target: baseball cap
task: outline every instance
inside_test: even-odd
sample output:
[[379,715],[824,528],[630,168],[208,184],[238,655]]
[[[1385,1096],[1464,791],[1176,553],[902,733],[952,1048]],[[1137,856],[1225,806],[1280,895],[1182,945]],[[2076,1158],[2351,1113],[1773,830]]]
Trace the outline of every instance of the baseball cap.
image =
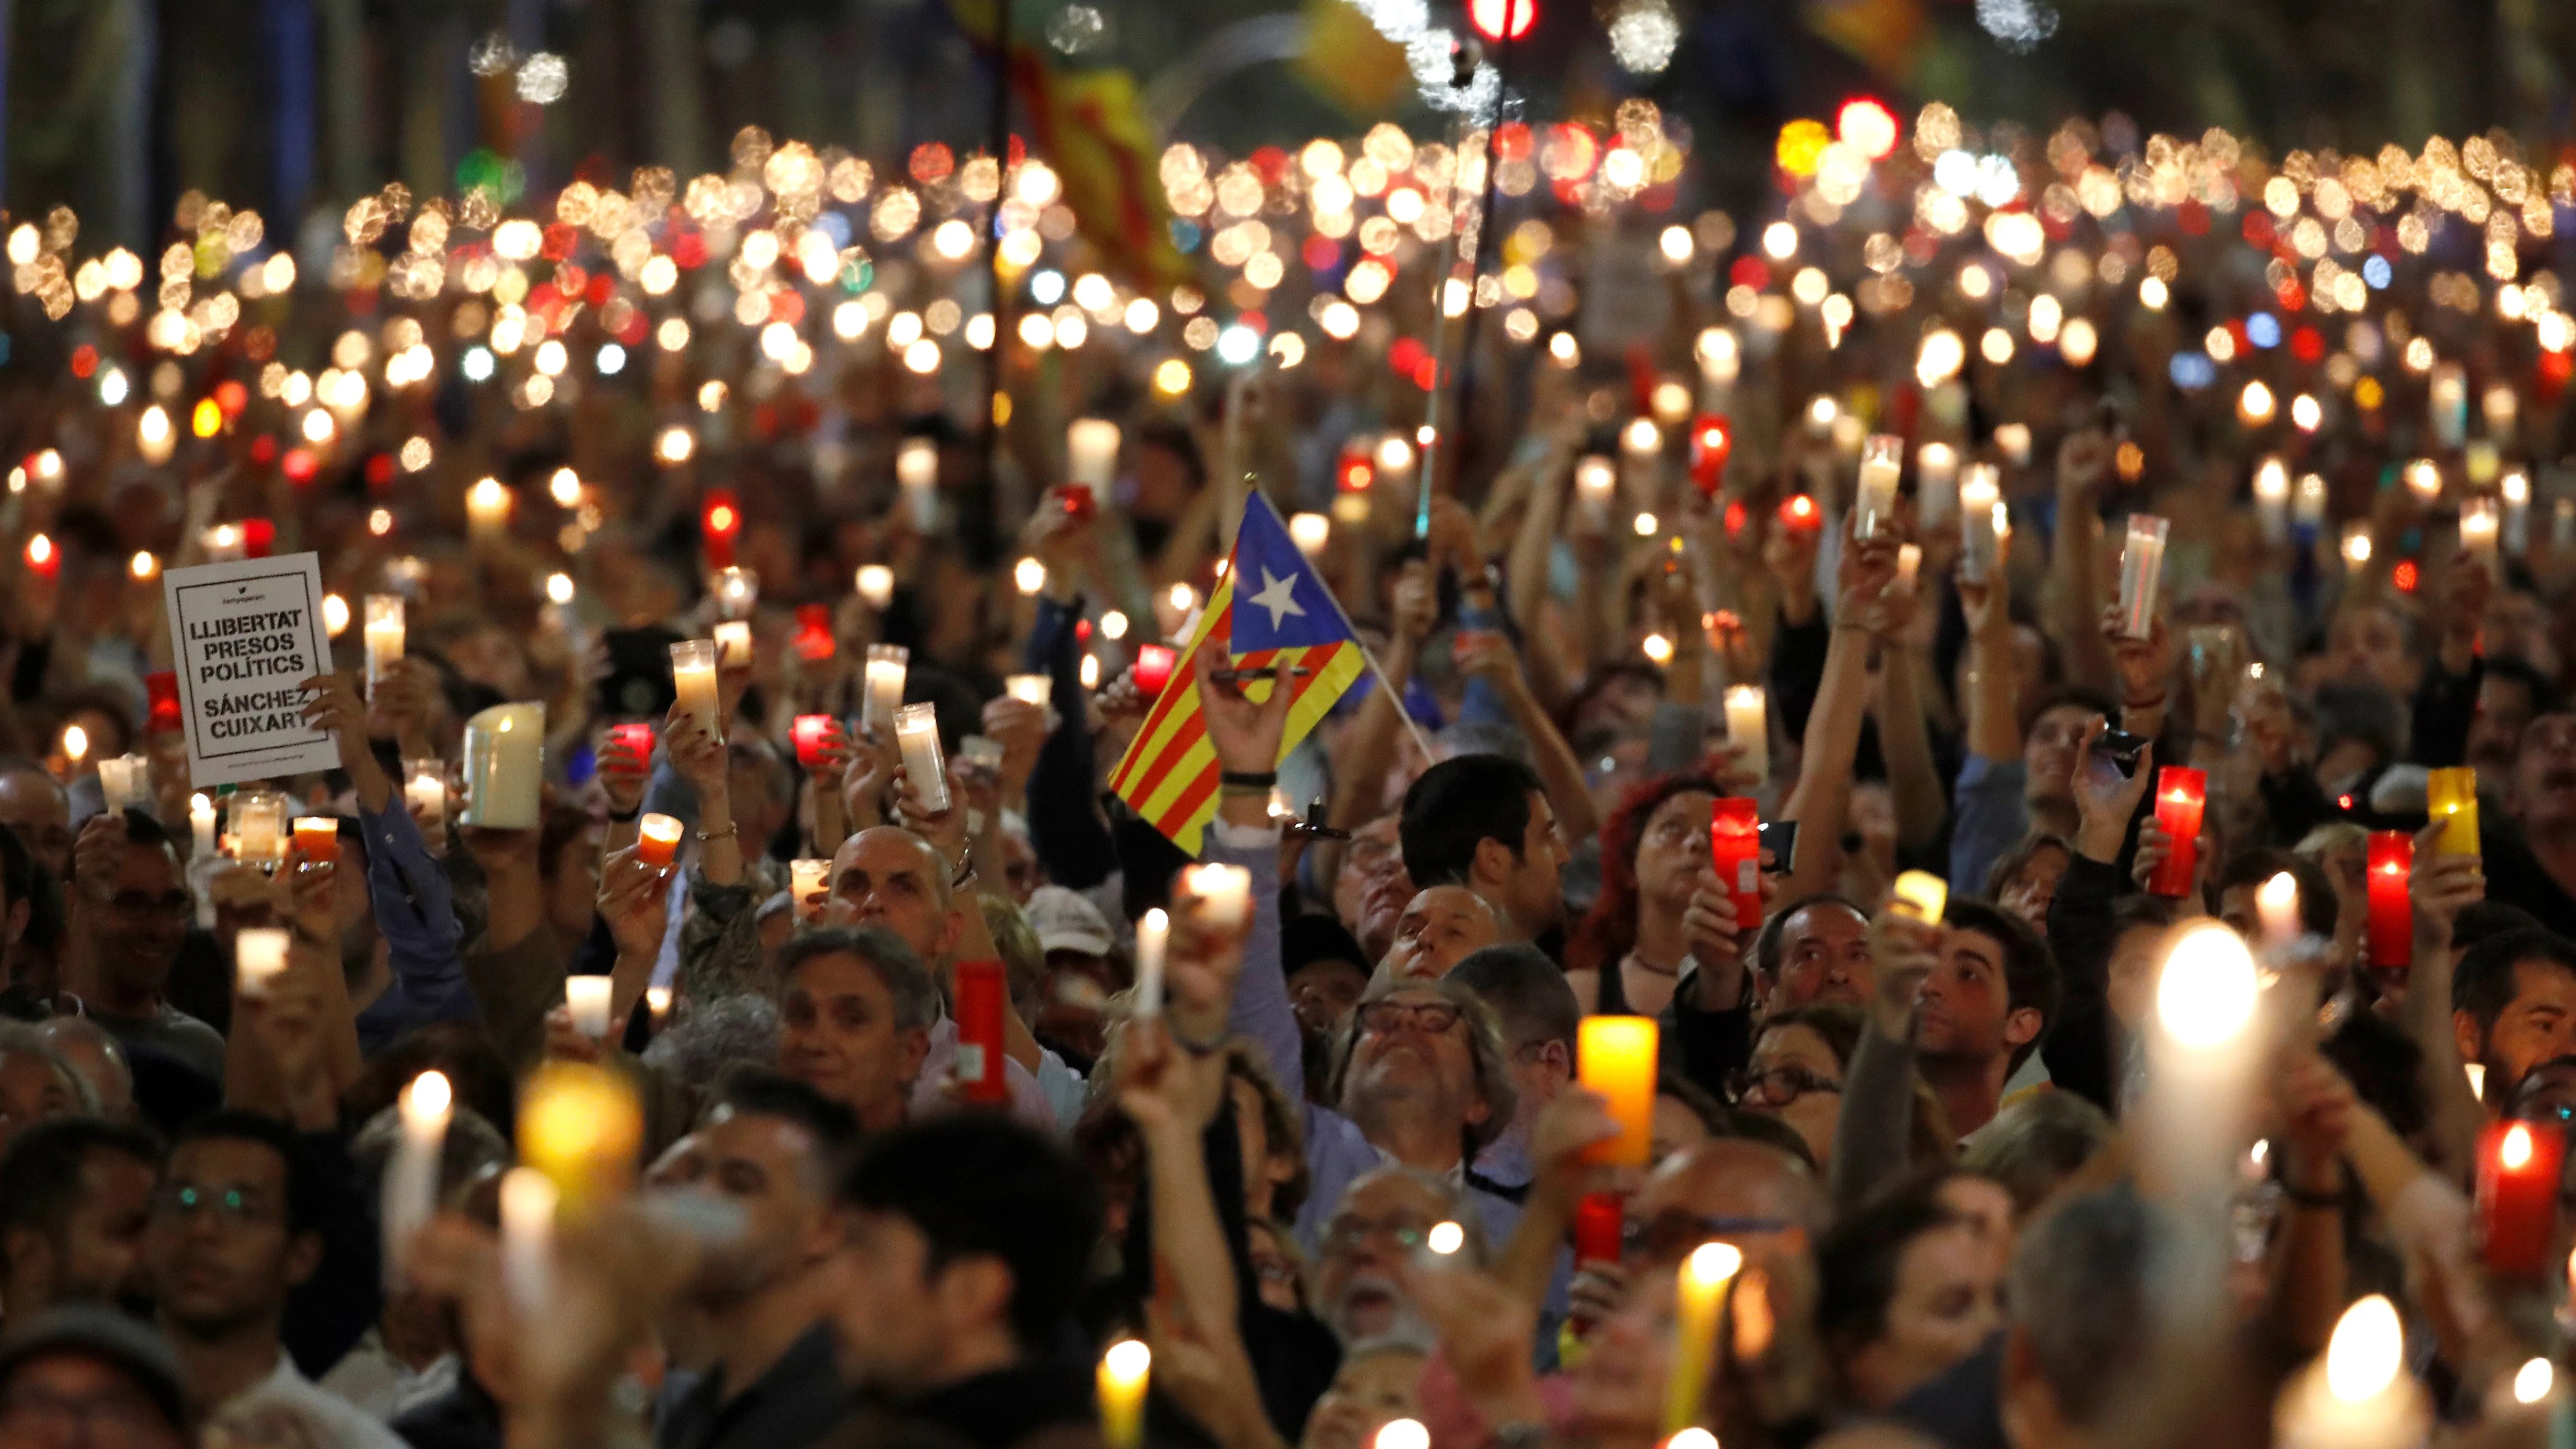
[[1065,950],[1106,957],[1113,950],[1113,937],[1103,914],[1091,901],[1067,887],[1049,885],[1036,888],[1025,907],[1043,952]]
[[40,1359],[76,1355],[105,1361],[124,1372],[182,1437],[189,1436],[182,1366],[168,1341],[158,1329],[105,1305],[80,1303],[55,1306],[35,1315],[0,1340],[0,1383],[5,1383],[21,1366]]

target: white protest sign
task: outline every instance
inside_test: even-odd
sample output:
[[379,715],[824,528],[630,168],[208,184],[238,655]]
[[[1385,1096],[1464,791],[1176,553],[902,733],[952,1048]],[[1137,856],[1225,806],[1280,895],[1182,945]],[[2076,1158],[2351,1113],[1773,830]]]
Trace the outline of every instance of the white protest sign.
[[164,577],[192,782],[201,787],[325,770],[341,763],[332,737],[304,723],[302,681],[330,669],[317,555],[309,553],[166,570]]

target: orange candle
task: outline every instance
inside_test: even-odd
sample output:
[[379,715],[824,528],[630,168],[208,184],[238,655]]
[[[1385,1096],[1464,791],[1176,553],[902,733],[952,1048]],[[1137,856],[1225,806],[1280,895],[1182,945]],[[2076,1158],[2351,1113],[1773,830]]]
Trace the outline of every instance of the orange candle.
[[2476,770],[2470,766],[2430,769],[2427,776],[2427,805],[2429,817],[2446,824],[2435,853],[2443,855],[2477,855],[2481,853]]
[[1607,1099],[1609,1113],[1620,1129],[1619,1136],[1593,1145],[1586,1160],[1602,1164],[1642,1166],[1650,1160],[1653,1104],[1658,1073],[1658,1025],[1652,1018],[1631,1016],[1591,1016],[1579,1023],[1578,1072],[1582,1085]]
[[666,814],[648,813],[639,821],[637,845],[638,857],[645,864],[659,868],[669,866],[674,860],[677,848],[685,829],[681,821]]
[[336,863],[338,859],[338,821],[330,817],[296,817],[293,822],[293,844],[298,857],[309,863]]

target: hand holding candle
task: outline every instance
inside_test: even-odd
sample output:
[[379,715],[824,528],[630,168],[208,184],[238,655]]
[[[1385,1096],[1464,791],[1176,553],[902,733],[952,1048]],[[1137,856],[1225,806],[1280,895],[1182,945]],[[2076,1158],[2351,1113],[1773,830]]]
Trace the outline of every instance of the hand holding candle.
[[641,817],[638,826],[636,845],[637,857],[643,864],[657,868],[666,868],[673,864],[679,844],[685,833],[684,823],[668,814],[648,813]]
[[[1729,797],[1716,800],[1712,805],[1711,833],[1711,867],[1734,907],[1739,938],[1748,939],[1764,922],[1760,883],[1760,825],[1758,803],[1750,799]],[[1785,869],[1789,862],[1777,862],[1777,867]]]
[[687,715],[702,722],[710,734],[721,740],[723,725],[723,712],[717,674],[719,664],[718,646],[713,640],[688,640],[669,645],[677,706]]

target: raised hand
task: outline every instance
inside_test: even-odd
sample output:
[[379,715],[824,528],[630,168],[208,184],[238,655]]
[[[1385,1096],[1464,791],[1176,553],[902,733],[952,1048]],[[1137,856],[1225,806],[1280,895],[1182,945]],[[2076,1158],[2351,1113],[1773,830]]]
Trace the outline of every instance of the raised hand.
[[2415,835],[2409,887],[2416,952],[2425,953],[2449,950],[2459,913],[2484,898],[2483,856],[2472,854],[2443,854],[2438,849],[2448,822],[2437,819]]
[[1205,729],[1223,771],[1262,774],[1276,772],[1292,697],[1289,653],[1283,651],[1276,663],[1267,700],[1257,700],[1213,678],[1218,663],[1229,651],[1211,636],[1207,646],[1193,655]]
[[2104,863],[2115,859],[2139,800],[2148,789],[2154,773],[2153,743],[2142,749],[2135,770],[2124,776],[2108,758],[2095,753],[2093,746],[2109,725],[2097,714],[2088,723],[2070,776],[2070,787],[2079,812],[2078,847],[2083,854]]
[[631,846],[610,853],[603,859],[596,908],[602,919],[609,925],[619,956],[629,959],[650,959],[660,954],[669,918],[666,899],[674,877],[674,867],[655,867],[642,861],[637,847]]

